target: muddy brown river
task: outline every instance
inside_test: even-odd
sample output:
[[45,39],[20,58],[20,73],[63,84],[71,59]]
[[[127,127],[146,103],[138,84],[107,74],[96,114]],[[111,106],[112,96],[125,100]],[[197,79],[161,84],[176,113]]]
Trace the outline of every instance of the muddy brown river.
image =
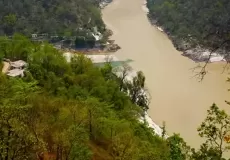
[[108,5],[103,11],[103,18],[108,27],[115,33],[112,37],[122,49],[115,53],[120,60],[131,59],[134,61],[130,64],[134,69],[143,71],[146,77],[146,84],[148,89],[151,94],[151,104],[148,112],[154,122],[161,125],[165,120],[168,134],[170,135],[175,132],[180,134],[192,147],[197,147],[201,142],[196,130],[199,125],[206,116],[206,111],[214,102],[221,108],[230,111],[230,106],[226,105],[224,101],[226,100],[230,100],[230,94],[227,90],[230,86],[230,84],[226,82],[227,77],[227,73],[222,74],[224,63],[214,63],[209,65],[207,74],[202,82],[198,82],[198,79],[194,78],[195,73],[191,69],[198,65],[197,64],[185,57],[181,56],[181,52],[176,50],[167,36],[149,23],[144,7],[144,0],[114,0],[114,2]]

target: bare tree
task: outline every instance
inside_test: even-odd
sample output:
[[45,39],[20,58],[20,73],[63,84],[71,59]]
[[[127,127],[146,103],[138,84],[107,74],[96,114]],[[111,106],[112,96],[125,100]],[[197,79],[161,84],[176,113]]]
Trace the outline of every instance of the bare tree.
[[124,90],[125,88],[125,84],[128,76],[132,70],[132,68],[126,63],[124,61],[122,66],[115,69],[116,75],[117,73],[119,83],[119,87],[120,91]]
[[[228,40],[224,40],[221,44],[214,48],[213,48],[209,54],[208,59],[206,60],[204,65],[200,65],[200,64],[192,69],[194,71],[196,71],[196,69],[200,68],[199,72],[198,72],[192,77],[196,77],[200,80],[198,81],[202,81],[207,73],[208,73],[207,69],[207,65],[208,65],[213,54],[215,52],[219,49],[223,47],[228,43],[230,42],[230,39],[226,39]],[[225,61],[226,59],[226,64],[223,69],[223,73],[224,72],[226,68],[229,63],[230,55],[229,53],[226,53],[224,56]]]

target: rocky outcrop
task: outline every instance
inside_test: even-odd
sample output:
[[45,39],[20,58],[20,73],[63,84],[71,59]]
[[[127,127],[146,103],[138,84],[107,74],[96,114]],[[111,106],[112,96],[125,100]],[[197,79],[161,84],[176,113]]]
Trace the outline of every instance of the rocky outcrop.
[[120,49],[122,48],[117,44],[116,45],[114,40],[108,40],[108,41],[105,48],[104,49],[105,52],[115,52]]
[[[183,52],[182,55],[196,62],[208,62],[206,61],[213,62],[222,61],[226,61],[226,59],[225,52],[223,50],[219,50],[214,53],[211,54],[211,57],[210,55],[211,51],[210,50],[199,47],[199,46],[197,47],[188,42],[171,35],[171,33],[167,31],[164,27],[159,25],[157,21],[153,19],[148,15],[149,20],[152,25],[156,27],[159,31],[164,32],[172,42],[175,48],[179,51]],[[189,40],[194,41],[191,36]],[[227,58],[229,61],[230,59],[230,58]],[[228,57],[230,57],[229,55]]]
[[100,7],[101,9],[105,8],[108,4],[112,2],[112,0],[102,0],[100,3]]
[[120,49],[122,48],[118,45],[116,44],[111,44],[107,46],[106,51],[111,52],[115,52]]
[[199,48],[197,47],[198,48],[188,49],[190,50],[185,50],[182,55],[187,57],[191,59],[196,62],[208,62],[206,61],[210,62],[225,61],[225,58],[223,54],[217,52],[211,53],[212,52],[206,49]]

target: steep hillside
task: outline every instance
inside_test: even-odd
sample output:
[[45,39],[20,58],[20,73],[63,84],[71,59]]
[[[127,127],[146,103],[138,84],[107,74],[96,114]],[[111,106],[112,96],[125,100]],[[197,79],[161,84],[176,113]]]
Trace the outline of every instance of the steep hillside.
[[[48,44],[41,45],[31,42],[23,36],[15,35],[12,39],[0,37],[0,56],[12,60],[22,59],[28,62],[24,78],[17,77],[13,78],[0,74],[0,159],[13,159],[17,160],[32,159],[50,159],[54,158],[58,160],[64,159],[73,160],[100,160],[105,159],[144,160],[153,158],[156,160],[168,160],[170,155],[167,143],[163,138],[159,137],[149,128],[138,120],[142,114],[146,106],[146,100],[141,91],[144,86],[144,75],[140,72],[133,82],[126,82],[122,77],[118,77],[112,72],[112,67],[108,64],[101,68],[96,67],[91,61],[82,55],[75,56],[69,64],[61,53]],[[127,92],[131,93],[129,97]]]
[[60,35],[71,36],[76,35],[76,31],[78,28],[91,29],[96,26],[98,27],[99,31],[103,32],[105,27],[103,22],[101,18],[99,7],[99,2],[95,0],[69,0],[65,1],[61,0],[54,0],[50,1],[44,0],[27,0],[21,1],[7,0],[0,0],[0,35],[11,35],[15,32],[22,33],[29,36],[34,33],[47,33],[53,35]]
[[230,1],[224,0],[202,0],[204,1],[196,0],[191,0],[187,1],[181,0],[148,0],[147,5],[150,11],[149,16],[152,21],[156,24],[162,26],[172,39],[177,48],[181,50],[185,50],[194,47],[200,46],[215,52],[219,48],[223,51],[219,51],[223,54],[227,54],[230,50],[230,37],[229,39],[230,31]]

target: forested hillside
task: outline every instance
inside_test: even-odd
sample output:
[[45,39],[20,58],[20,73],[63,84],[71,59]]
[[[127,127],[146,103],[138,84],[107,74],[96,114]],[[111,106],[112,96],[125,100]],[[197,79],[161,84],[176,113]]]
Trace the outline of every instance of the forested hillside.
[[[223,111],[219,110],[217,106],[213,104],[208,113],[207,117],[198,130],[199,135],[205,138],[205,142],[200,149],[196,151],[188,146],[179,135],[174,135],[166,139],[155,134],[153,130],[139,120],[148,107],[148,99],[143,94],[145,79],[143,72],[138,72],[137,76],[131,81],[124,80],[127,73],[124,66],[121,70],[124,74],[118,76],[109,63],[101,68],[96,67],[90,60],[81,55],[76,55],[69,64],[61,53],[48,44],[37,44],[20,35],[14,35],[12,39],[4,37],[0,37],[0,61],[4,58],[15,60],[21,59],[27,61],[28,65],[26,69],[25,77],[21,78],[12,78],[0,73],[0,159],[9,160],[24,160],[26,159],[33,160],[37,159],[42,160],[92,160],[200,160],[222,160],[223,153],[230,148],[224,148],[230,143],[229,138],[230,117]],[[162,135],[166,133],[164,127]]]
[[98,7],[99,3],[97,0],[70,0],[66,1],[60,0],[25,0],[21,1],[9,0],[0,0],[0,35],[11,35],[16,32],[22,33],[29,36],[34,33],[40,34],[43,33],[47,33],[53,35],[76,36],[76,32],[78,28],[91,29],[97,25],[99,31],[103,32],[105,27],[103,22],[101,18],[101,14]]
[[179,45],[183,42],[189,42],[189,45],[186,47],[193,47],[199,45],[203,47],[211,50],[215,50],[218,48],[226,49],[228,52],[230,49],[230,1],[226,0],[148,0],[147,5],[150,11],[149,16],[156,24],[162,26],[174,41],[176,45],[180,49],[187,48]]
[[[140,91],[144,86],[144,75],[140,72],[133,83],[127,83],[123,79],[118,77],[112,72],[112,68],[109,64],[102,68],[98,68],[92,64],[90,60],[80,55],[73,58],[71,63],[67,63],[63,55],[49,44],[42,45],[31,42],[23,36],[15,35],[12,39],[0,37],[0,57],[16,60],[21,58],[29,63],[25,78],[10,78],[0,73],[0,159],[8,160],[12,159],[19,160],[23,160],[27,159],[32,160],[39,159],[52,160],[54,159],[59,160],[63,159],[70,160],[88,160],[92,159],[99,160],[126,159],[133,160],[137,159],[141,160],[151,159],[152,156],[157,160],[167,160],[169,156],[169,149],[165,140],[157,136],[144,124],[139,122],[138,118],[143,112],[142,107],[144,103],[140,103],[136,98],[142,99]],[[128,90],[133,93],[131,97],[120,90]]]

